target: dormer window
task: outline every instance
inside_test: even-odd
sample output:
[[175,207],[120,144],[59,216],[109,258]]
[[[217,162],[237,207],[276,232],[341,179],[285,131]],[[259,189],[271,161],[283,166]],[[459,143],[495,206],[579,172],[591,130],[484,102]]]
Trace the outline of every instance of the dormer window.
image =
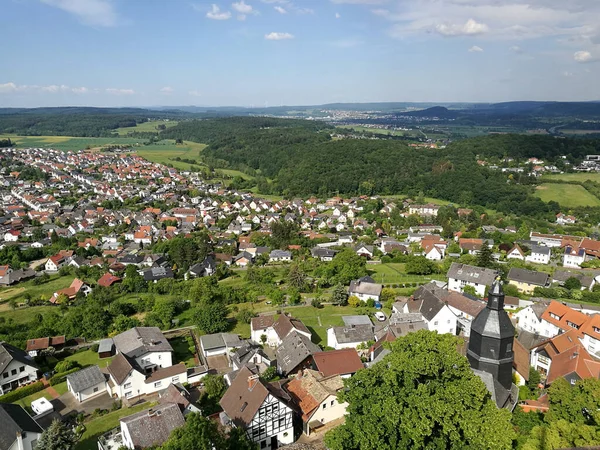
[[600,328],[594,326],[593,329],[594,332],[599,333],[600,333]]
[[568,321],[567,320],[567,325],[573,328],[578,329],[579,329],[579,326],[572,322]]
[[560,317],[557,315],[553,313],[548,314],[550,315],[550,317],[556,320],[560,320]]

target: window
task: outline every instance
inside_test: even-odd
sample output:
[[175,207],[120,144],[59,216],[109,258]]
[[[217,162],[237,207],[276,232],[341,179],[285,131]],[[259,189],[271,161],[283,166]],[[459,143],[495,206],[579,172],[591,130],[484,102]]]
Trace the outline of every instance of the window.
[[435,321],[434,324],[434,326],[437,326],[438,325],[438,321]]
[[13,375],[13,376],[17,374],[17,369],[12,369],[11,371],[11,375]]
[[512,350],[512,343],[509,343],[507,346],[507,347],[506,351],[509,352],[513,351]]
[[262,449],[266,448],[267,444],[267,440],[263,440],[262,442],[261,440],[261,449]]
[[99,388],[97,387],[96,386],[93,390],[94,393],[98,392]]
[[124,384],[124,388],[127,389],[131,388],[131,384],[132,386],[131,382],[127,382],[129,383]]
[[451,322],[451,320],[447,320],[447,324],[450,324]]
[[172,382],[174,383],[178,383],[179,381],[179,376],[176,376],[172,378]]
[[162,355],[159,354],[158,357],[159,361],[160,360],[162,359]]
[[27,436],[27,433],[25,431],[21,431],[21,436],[24,440]]
[[125,393],[125,398],[130,398],[132,396],[132,392],[130,391],[126,392]]
[[161,387],[162,383],[162,381],[158,381],[154,383],[154,387],[157,388]]
[[336,400],[331,400],[330,405],[331,406],[333,406],[335,401]]
[[278,424],[280,428],[285,426],[285,418],[280,418]]
[[326,409],[327,404],[326,406],[325,402],[322,406],[322,409]]
[[3,378],[8,378],[9,374],[10,373],[6,372],[3,374]]
[[19,373],[20,371],[21,373],[25,371],[25,366],[21,366],[19,369]]

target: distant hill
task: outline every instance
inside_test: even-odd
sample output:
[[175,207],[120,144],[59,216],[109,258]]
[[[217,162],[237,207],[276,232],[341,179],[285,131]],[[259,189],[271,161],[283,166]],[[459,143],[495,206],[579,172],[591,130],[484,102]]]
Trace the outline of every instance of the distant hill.
[[436,117],[446,119],[453,119],[458,117],[462,114],[456,111],[452,111],[445,107],[441,106],[436,106],[423,110],[406,113],[402,115],[414,117],[432,118]]

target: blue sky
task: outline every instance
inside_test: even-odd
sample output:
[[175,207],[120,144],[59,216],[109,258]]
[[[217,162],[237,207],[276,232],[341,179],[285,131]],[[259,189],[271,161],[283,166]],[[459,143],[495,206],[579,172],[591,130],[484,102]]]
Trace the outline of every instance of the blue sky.
[[0,48],[0,106],[26,107],[76,105],[109,106],[206,105],[268,106],[318,104],[335,102],[418,101],[600,100],[600,0],[207,0],[1,0],[4,43]]

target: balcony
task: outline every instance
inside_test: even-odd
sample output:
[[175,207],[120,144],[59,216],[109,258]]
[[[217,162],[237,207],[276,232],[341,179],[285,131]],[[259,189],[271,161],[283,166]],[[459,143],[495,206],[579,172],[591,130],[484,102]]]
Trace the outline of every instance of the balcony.
[[117,450],[123,446],[123,441],[120,428],[115,428],[100,436],[98,440],[98,450]]

